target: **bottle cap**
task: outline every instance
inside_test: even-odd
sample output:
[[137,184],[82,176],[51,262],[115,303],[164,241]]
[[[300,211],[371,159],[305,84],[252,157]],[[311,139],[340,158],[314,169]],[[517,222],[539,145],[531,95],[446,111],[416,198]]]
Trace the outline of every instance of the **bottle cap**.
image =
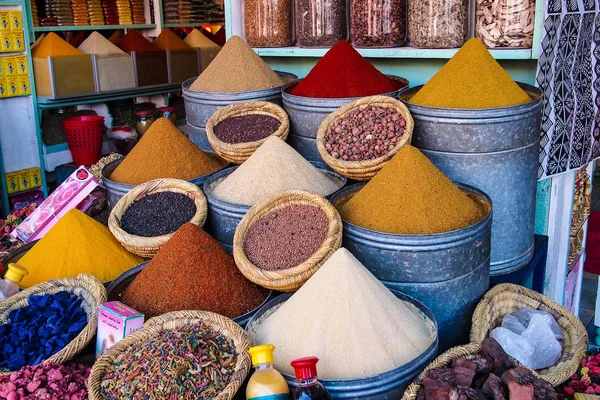
[[266,363],[273,363],[274,359],[273,353],[275,349],[275,346],[271,344],[261,345],[252,347],[248,350],[251,356],[253,366],[254,365]]
[[144,116],[153,115],[154,113],[154,111],[152,110],[144,110],[136,112],[137,117],[138,116]]
[[173,107],[159,107],[158,110],[160,112],[174,112],[175,110],[175,108]]
[[28,275],[28,270],[17,264],[11,263],[8,265],[8,269],[5,275],[5,279],[8,279],[16,283],[20,283],[25,275]]
[[295,371],[295,375],[297,380],[304,380],[313,379],[318,377],[316,365],[319,360],[317,357],[312,356],[298,359],[292,361],[291,364]]

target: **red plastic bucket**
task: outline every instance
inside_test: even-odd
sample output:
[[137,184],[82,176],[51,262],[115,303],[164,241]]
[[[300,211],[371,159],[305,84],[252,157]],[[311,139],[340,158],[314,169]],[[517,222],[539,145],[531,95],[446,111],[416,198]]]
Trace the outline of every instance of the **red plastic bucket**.
[[104,129],[104,117],[100,116],[76,116],[63,118],[63,125],[69,149],[72,154],[74,164],[89,166],[97,162],[101,158],[102,140]]

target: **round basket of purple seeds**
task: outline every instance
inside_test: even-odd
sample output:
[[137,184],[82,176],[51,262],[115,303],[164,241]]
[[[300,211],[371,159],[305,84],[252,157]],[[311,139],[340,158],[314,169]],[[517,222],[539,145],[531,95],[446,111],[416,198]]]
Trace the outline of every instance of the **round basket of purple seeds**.
[[294,291],[300,288],[341,245],[342,239],[342,220],[336,209],[322,195],[302,190],[291,190],[280,192],[257,203],[248,211],[236,229],[233,242],[233,254],[237,267],[247,279],[265,288],[286,292]]
[[137,186],[120,199],[111,212],[108,222],[108,227],[115,238],[130,252],[144,258],[152,258],[158,251],[182,225],[188,222],[203,228],[207,214],[207,201],[205,196],[198,186],[184,180],[167,178],[153,180]]
[[273,103],[262,101],[236,103],[222,108],[212,115],[206,125],[207,138],[215,152],[224,159],[235,164],[241,164],[253,154],[268,137],[276,136],[286,141],[289,130],[289,120],[285,111],[279,106]]

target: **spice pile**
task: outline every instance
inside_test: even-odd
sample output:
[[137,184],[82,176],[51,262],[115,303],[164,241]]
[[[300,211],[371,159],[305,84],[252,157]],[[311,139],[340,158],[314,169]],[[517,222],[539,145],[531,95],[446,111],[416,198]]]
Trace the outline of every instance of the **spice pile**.
[[329,224],[325,212],[318,207],[303,205],[293,205],[268,213],[251,226],[244,241],[244,252],[249,261],[258,267],[265,270],[279,270],[292,268],[302,263],[312,256],[321,246],[326,237]]
[[[201,48],[200,55],[202,71],[204,71],[208,66],[215,58],[221,49],[221,47],[212,41],[203,34],[197,29],[193,29],[191,33],[183,40],[187,45],[193,48]],[[179,113],[178,113],[178,115],[184,115]]]
[[276,118],[269,115],[257,114],[246,114],[248,115],[230,117],[220,122],[214,126],[214,133],[217,138],[224,142],[234,144],[252,142],[260,140],[276,132],[282,123]]
[[190,88],[191,90],[209,92],[241,92],[266,89],[281,86],[285,83],[239,36],[232,36],[210,64],[193,83]]
[[191,50],[190,46],[189,46],[178,36],[169,29],[164,29],[154,41],[154,45],[161,49],[166,50]]
[[118,47],[112,43],[98,32],[93,32],[82,44],[78,46],[78,50],[82,51],[83,53],[90,54],[102,55],[119,54],[127,54]]
[[52,362],[45,362],[35,366],[26,366],[19,370],[5,375],[0,375],[0,399],[59,399],[84,400],[88,398],[87,383],[91,368],[78,364],[63,365]]
[[405,146],[360,190],[348,201],[337,207],[343,220],[370,230],[396,234],[427,234],[447,232],[467,227],[481,220],[485,216],[480,207],[427,159],[419,150],[411,146]]
[[531,371],[525,368],[513,368],[513,364],[508,356],[494,339],[488,338],[481,343],[482,359],[469,360],[465,358],[458,358],[453,361],[452,367],[446,368],[435,368],[428,371],[423,378],[416,381],[423,386],[417,398],[425,400],[472,399],[548,400],[556,398],[556,394],[551,384],[533,375]]
[[[212,399],[218,396],[228,385],[235,371],[237,360],[234,341],[211,329],[206,323],[201,321],[193,325],[188,325],[162,331],[159,335],[128,347],[113,363],[101,382],[102,393],[109,399],[139,399],[143,398],[158,399]],[[133,377],[145,377],[142,379],[133,379]]]
[[210,174],[222,168],[225,163],[200,149],[192,142],[166,118],[159,118],[153,123],[133,149],[112,173],[110,179],[114,181],[134,185],[138,185],[154,179],[163,178],[174,178],[188,180]]
[[[319,357],[319,377],[323,379],[348,379],[369,377],[393,370],[418,357],[431,345],[436,334],[432,323],[413,305],[399,299],[390,291],[344,248],[339,248],[309,280],[280,307],[251,328],[249,333],[254,344],[271,343],[277,347],[275,366],[277,370],[294,375],[290,362],[300,355],[310,354]],[[331,341],[324,338],[335,338],[335,347]]]
[[187,222],[168,241],[122,294],[122,302],[142,313],[148,318],[172,311],[187,310],[208,310],[232,318],[238,317],[258,307],[268,295],[268,291],[247,280],[238,270],[231,255],[209,235],[200,228]]
[[182,225],[190,221],[196,212],[196,206],[194,201],[185,194],[165,191],[147,195],[133,202],[126,210],[121,219],[121,228],[128,233],[138,236],[147,237],[154,237],[172,233],[179,229]]
[[120,49],[127,52],[139,52],[156,51],[161,49],[157,47],[146,38],[142,34],[135,30],[129,30],[117,44]]
[[330,125],[325,136],[325,148],[333,158],[351,161],[358,161],[374,159],[383,156],[392,151],[404,133],[406,122],[400,114],[392,109],[372,105],[368,105],[353,110],[343,116]]
[[108,228],[76,209],[68,211],[19,261],[19,264],[28,270],[29,274],[22,281],[22,287],[28,287],[48,280],[67,277],[75,277],[81,273],[86,273],[96,277],[103,282],[111,281],[127,270],[141,263],[142,259],[126,251],[112,235]]
[[475,109],[507,107],[526,103],[531,101],[529,95],[517,85],[507,72],[501,67],[479,39],[471,38],[409,101],[415,104],[432,107]]
[[33,295],[28,298],[29,305],[10,312],[8,322],[0,326],[0,370],[15,371],[27,365],[36,365],[61,350],[73,340],[87,324],[87,315],[81,307],[82,299],[65,291],[61,291],[55,294]]
[[252,205],[261,199],[281,191],[293,189],[306,190],[318,193],[325,196],[331,194],[340,188],[339,184],[313,166],[291,147],[278,137],[269,137],[248,159],[226,178],[213,188],[212,195],[218,199],[235,204]]
[[57,34],[50,32],[34,47],[32,48],[31,53],[33,58],[46,58],[49,56],[57,57],[68,56],[85,55],[83,53],[58,36]]
[[389,93],[400,89],[406,85],[387,77],[376,69],[370,62],[359,54],[346,40],[339,42],[326,53],[316,64],[306,77],[289,91],[292,95],[316,98],[355,98]]

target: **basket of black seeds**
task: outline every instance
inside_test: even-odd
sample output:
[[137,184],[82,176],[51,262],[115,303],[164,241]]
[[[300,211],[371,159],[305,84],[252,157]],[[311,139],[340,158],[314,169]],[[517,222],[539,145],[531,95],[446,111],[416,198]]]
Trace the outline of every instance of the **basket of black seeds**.
[[204,225],[207,214],[207,200],[202,191],[195,185],[186,181],[177,179],[156,179],[137,186],[120,199],[111,212],[108,223],[109,229],[115,237],[126,249],[132,253],[145,258],[152,258],[158,251],[182,225],[189,222],[200,227]]
[[289,131],[289,120],[285,111],[278,105],[263,101],[237,103],[224,107],[214,113],[207,123],[206,128],[207,137],[214,151],[225,160],[235,164],[241,164],[245,161],[271,136],[276,136],[286,141]]

